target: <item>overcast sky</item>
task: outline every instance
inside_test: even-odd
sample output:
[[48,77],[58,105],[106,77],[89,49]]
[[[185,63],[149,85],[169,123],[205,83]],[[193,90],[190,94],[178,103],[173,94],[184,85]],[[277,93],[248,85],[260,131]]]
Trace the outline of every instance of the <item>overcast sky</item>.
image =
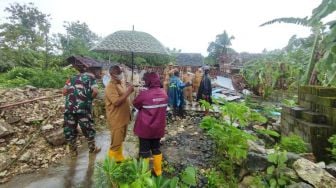
[[260,24],[272,19],[282,17],[303,17],[311,15],[311,11],[320,4],[321,0],[0,0],[0,23],[4,22],[5,13],[2,10],[11,3],[15,2],[22,3],[32,2],[44,13],[51,14],[52,33],[64,32],[63,25],[63,21],[74,21],[78,20],[87,23],[92,31],[103,37],[119,30],[131,30],[133,25],[135,25],[135,30],[142,31],[149,33],[159,40],[165,47],[181,49],[184,52],[192,52],[201,53],[207,56],[207,48],[210,42],[214,40],[216,35],[221,33],[225,30],[236,38],[232,42],[232,48],[239,52],[260,52],[264,49],[270,50],[284,47],[292,35],[296,34],[301,37],[307,36],[310,32],[309,28],[294,25],[278,24],[263,27],[259,27]]

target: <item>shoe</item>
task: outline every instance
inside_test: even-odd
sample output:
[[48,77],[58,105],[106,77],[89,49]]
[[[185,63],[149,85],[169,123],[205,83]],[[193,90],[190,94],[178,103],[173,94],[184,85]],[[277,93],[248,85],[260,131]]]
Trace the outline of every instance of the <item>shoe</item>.
[[101,148],[96,146],[95,148],[89,150],[90,153],[92,153],[96,154],[100,152],[101,150]]
[[78,151],[77,150],[74,150],[70,151],[70,154],[71,158],[76,158],[78,155]]
[[162,174],[162,154],[158,154],[160,155],[153,155],[153,170],[156,176],[161,176]]
[[122,149],[122,145],[117,151],[113,150],[110,149],[109,152],[109,156],[110,158],[115,160],[116,162],[120,162],[124,160],[125,160],[125,159],[122,152],[123,151]]
[[74,158],[78,156],[77,145],[72,143],[73,144],[68,144],[66,148],[67,152],[70,154],[71,158]]

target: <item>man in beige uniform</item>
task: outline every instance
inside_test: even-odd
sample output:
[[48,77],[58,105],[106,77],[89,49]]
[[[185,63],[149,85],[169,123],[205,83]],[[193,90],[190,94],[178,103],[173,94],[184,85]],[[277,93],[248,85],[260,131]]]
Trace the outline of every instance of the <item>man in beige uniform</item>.
[[193,90],[196,94],[197,93],[202,79],[203,74],[202,73],[202,69],[200,68],[196,71],[193,83]]
[[[183,79],[181,80],[185,83],[189,83],[192,84],[193,76],[192,72],[191,74],[191,69],[190,67],[186,67],[188,68],[184,70]],[[193,97],[192,99],[193,88],[191,87],[185,87],[184,90],[184,95],[187,100],[189,103],[190,106],[192,103],[192,101]]]
[[164,76],[163,87],[167,94],[169,86],[170,78],[173,74],[175,70],[173,66],[173,63],[171,62],[167,65],[169,66],[164,69],[164,74],[163,72]]
[[111,76],[111,80],[107,86],[105,90],[105,104],[106,108],[107,122],[111,132],[111,141],[109,153],[109,157],[112,158],[118,162],[124,160],[122,145],[127,133],[127,127],[130,121],[131,116],[130,107],[130,103],[128,97],[134,90],[133,86],[131,85],[126,88],[126,86],[122,84],[121,79],[122,81],[122,72],[119,66],[116,65],[111,67],[109,71]]

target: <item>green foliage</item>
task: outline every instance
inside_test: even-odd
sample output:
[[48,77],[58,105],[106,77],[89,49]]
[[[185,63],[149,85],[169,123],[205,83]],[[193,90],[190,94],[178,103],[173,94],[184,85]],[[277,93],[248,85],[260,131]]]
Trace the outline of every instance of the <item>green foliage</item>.
[[278,50],[264,53],[262,56],[246,63],[241,71],[250,88],[251,88],[254,93],[264,98],[268,98],[272,94],[274,90],[280,89],[297,88],[298,86],[303,80],[304,71],[306,68],[309,57],[309,47],[303,46],[301,47],[289,47],[294,49],[287,51],[288,48],[283,50]]
[[[218,164],[216,164],[216,168],[207,173],[208,183],[207,187],[237,187],[237,179],[235,176],[236,165],[239,165],[247,157],[248,149],[248,140],[252,140],[256,139],[255,137],[242,130],[237,127],[233,126],[234,122],[238,122],[242,127],[252,121],[264,122],[267,120],[258,113],[252,110],[243,103],[228,102],[222,101],[225,105],[220,106],[221,113],[219,118],[215,117],[205,116],[202,120],[200,126],[214,141],[216,145],[216,149],[219,160]],[[205,106],[208,103],[203,102]],[[223,160],[222,161],[223,157],[228,158]],[[217,100],[215,102],[219,104]]]
[[192,167],[188,167],[182,172],[181,177],[181,181],[187,186],[196,186],[196,169]]
[[61,69],[59,68],[44,70],[37,68],[30,68],[16,67],[4,74],[0,75],[0,87],[19,87],[27,85],[30,85],[41,88],[61,88],[63,87],[66,80],[70,77],[76,74],[75,70],[70,68],[66,69]]
[[119,164],[107,157],[102,163],[97,163],[97,169],[95,172],[95,180],[96,187],[118,187],[116,186],[123,187],[144,187],[149,186],[153,184],[153,180],[151,178],[151,171],[149,170],[148,163],[143,160],[138,161],[135,159],[131,160],[127,160]]
[[238,180],[236,177],[235,170],[236,172],[236,167],[237,167],[233,160],[225,160],[220,162],[219,162],[217,166],[218,166],[218,170],[221,172],[224,177],[225,183],[223,184],[225,184],[227,188],[238,188]]
[[295,100],[288,99],[284,99],[282,102],[283,105],[288,107],[292,107],[296,106],[296,104]]
[[167,161],[163,161],[163,166],[162,167],[164,172],[168,174],[174,174],[175,170],[174,166],[169,164]]
[[43,63],[47,62],[46,58],[48,53],[51,48],[51,44],[48,36],[50,27],[49,16],[41,12],[31,3],[22,5],[17,3],[10,4],[5,10],[9,15],[7,18],[7,23],[0,24],[0,53],[1,57],[0,66],[0,71],[5,71],[15,66],[24,66],[28,67],[33,66],[42,66]]
[[35,7],[33,3],[25,4],[21,5],[17,3],[14,3],[5,8],[5,11],[11,14],[7,17],[8,23],[0,24],[0,37],[4,40],[0,40],[0,44],[2,47],[13,48],[17,49],[20,48],[29,48],[35,50],[39,47],[45,47],[45,37],[49,32],[50,25],[49,20],[49,16],[41,12]]
[[64,27],[66,31],[66,34],[58,34],[59,44],[60,42],[60,48],[63,52],[63,56],[66,57],[73,55],[80,55],[93,57],[97,57],[101,56],[98,53],[90,51],[90,47],[91,49],[100,39],[97,34],[96,34],[90,30],[89,26],[84,22],[81,22],[77,21],[75,22],[66,22],[64,23]]
[[[314,43],[313,43],[307,68],[304,75],[304,84],[314,84],[315,77],[315,73],[318,74],[318,80],[327,85],[331,84],[335,78],[336,72],[335,74],[336,67],[334,64],[335,56],[331,55],[333,50],[333,46],[336,46],[336,41],[334,41],[335,36],[335,20],[328,23],[323,23],[322,19],[336,11],[336,4],[334,0],[323,0],[318,7],[313,10],[311,17],[299,18],[278,18],[265,23],[260,26],[272,24],[277,22],[282,23],[287,23],[301,25],[305,26],[309,26],[313,32],[314,38]],[[330,27],[330,31],[324,29],[327,27]],[[325,75],[328,74],[328,76]]]
[[251,186],[251,188],[266,188],[267,186],[265,184],[264,179],[261,175],[257,175],[255,176],[254,176]]
[[[247,140],[251,140],[255,139],[255,137],[238,128],[233,125],[234,122],[238,122],[241,126],[247,125],[248,122],[254,121],[261,122],[265,122],[267,118],[265,118],[258,113],[253,111],[243,103],[230,102],[226,102],[224,105],[220,106],[221,114],[221,118],[216,118],[208,116],[204,117],[201,123],[201,128],[206,129],[207,133],[215,142],[217,146],[217,151],[221,156],[225,156],[229,157],[229,159],[238,163],[247,156],[247,151],[248,147]],[[202,102],[206,105],[208,103]]]
[[328,141],[331,145],[332,147],[329,149],[331,153],[331,157],[335,160],[336,160],[336,135],[332,135],[328,140]]
[[171,179],[164,178],[163,176],[158,176],[160,177],[152,177],[153,183],[151,188],[174,188],[178,187],[178,183],[179,181],[178,177],[174,177]]
[[224,188],[233,188],[238,187],[238,182],[235,176],[234,171],[234,166],[231,161],[223,161],[219,163],[216,168],[213,168],[208,171],[205,175],[207,179],[207,183],[206,187],[211,188],[223,187]]
[[214,110],[214,108],[210,103],[205,100],[201,100],[199,101],[201,106],[202,107],[203,107],[208,110]]
[[272,130],[266,129],[257,129],[256,132],[258,133],[267,135],[278,138],[279,136],[280,138],[280,134],[277,132]]
[[233,161],[238,163],[242,161],[241,160],[246,158],[247,154],[248,147],[247,140],[254,139],[255,137],[233,126],[227,124],[217,119],[212,117],[206,116],[201,123],[201,128],[206,129],[207,133],[215,142],[217,147],[217,151],[220,156],[226,156]]
[[170,179],[162,177],[164,176],[156,177],[152,176],[149,167],[148,162],[142,159],[138,160],[134,159],[129,159],[122,162],[118,163],[108,157],[106,157],[104,161],[100,162],[97,164],[94,177],[95,177],[95,187],[99,187],[103,188],[108,187],[133,188],[171,188],[180,187],[187,188],[191,186],[196,186],[196,172],[195,168],[191,167],[187,167],[180,175]]
[[211,42],[210,43],[207,50],[209,53],[208,57],[210,61],[215,61],[221,59],[219,60],[224,61],[227,63],[229,63],[230,59],[230,54],[231,54],[235,53],[233,49],[229,48],[230,45],[231,47],[231,42],[234,38],[234,36],[229,36],[227,32],[225,30],[223,33],[216,35],[216,37],[215,41]]
[[205,176],[206,176],[207,180],[207,187],[210,188],[216,188],[226,184],[226,182],[223,175],[219,172],[214,169],[209,169],[211,170],[207,172]]
[[286,177],[284,172],[286,168],[287,154],[286,150],[282,152],[277,146],[275,149],[275,152],[268,155],[268,161],[273,164],[267,168],[267,175],[268,185],[272,188],[278,188],[283,187],[289,183],[289,181],[288,177]]
[[317,70],[322,73],[318,75],[318,79],[322,82],[323,85],[328,86],[336,86],[336,42],[334,39],[336,36],[336,29],[335,25],[331,26],[330,30],[326,35],[322,42],[325,47],[326,52],[317,64]]
[[[234,122],[238,122],[240,126],[245,126],[250,122],[257,122],[264,123],[268,120],[267,119],[258,113],[252,110],[244,103],[230,102],[225,102],[220,108],[222,116],[222,120],[229,122],[227,123],[232,126]],[[224,117],[229,117],[228,121],[227,119]]]
[[291,134],[293,135],[287,136],[282,136],[281,139],[280,144],[280,148],[290,152],[299,153],[303,153],[308,151],[307,145],[301,137]]

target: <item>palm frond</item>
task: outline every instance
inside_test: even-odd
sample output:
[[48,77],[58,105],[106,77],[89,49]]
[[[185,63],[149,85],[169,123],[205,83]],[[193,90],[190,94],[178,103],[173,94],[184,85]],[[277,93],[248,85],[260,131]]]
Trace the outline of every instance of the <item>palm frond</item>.
[[327,22],[326,25],[329,25],[330,30],[331,29],[336,26],[336,20],[332,20],[334,21]]
[[300,25],[305,26],[309,26],[308,24],[308,20],[307,18],[309,17],[301,18],[289,17],[285,17],[283,18],[277,18],[266,22],[260,25],[260,27],[273,24],[276,23],[286,23]]
[[315,8],[312,12],[312,16],[310,20],[312,22],[317,22],[326,17],[332,13],[336,11],[336,1],[334,0],[323,0],[319,6]]

